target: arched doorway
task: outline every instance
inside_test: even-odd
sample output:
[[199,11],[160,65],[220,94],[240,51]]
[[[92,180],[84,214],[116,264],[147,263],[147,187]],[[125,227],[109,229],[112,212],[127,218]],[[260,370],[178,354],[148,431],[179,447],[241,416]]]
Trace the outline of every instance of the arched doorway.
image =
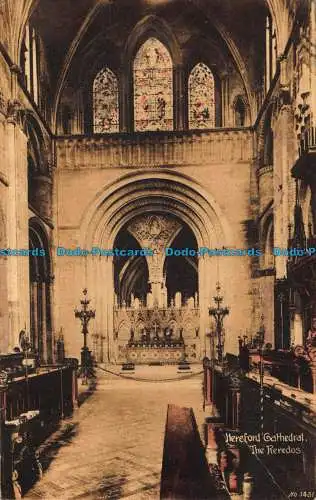
[[41,361],[51,363],[53,359],[52,321],[51,314],[51,262],[47,236],[45,230],[36,218],[32,218],[29,222],[29,247],[31,251],[29,262],[30,284],[30,328],[32,348],[37,352]]
[[186,223],[172,214],[160,213],[156,211],[138,215],[129,220],[119,231],[114,241],[114,248],[119,255],[114,255],[114,284],[115,296],[114,319],[114,340],[116,344],[119,362],[132,361],[139,363],[157,362],[166,363],[174,363],[187,358],[191,361],[198,360],[200,343],[197,333],[199,329],[197,242],[192,231]]
[[[142,329],[150,328],[151,339],[156,331],[161,336],[167,326],[180,337],[182,324],[190,331],[189,339],[185,339],[187,353],[192,353],[191,359],[201,360],[208,351],[209,342],[206,336],[210,323],[208,309],[218,275],[218,263],[216,259],[207,257],[181,256],[163,259],[155,264],[156,254],[152,257],[138,256],[126,264],[123,258],[116,262],[116,256],[97,256],[86,259],[85,274],[78,272],[78,288],[85,286],[90,290],[93,306],[97,311],[92,334],[98,336],[100,347],[99,358],[120,363],[125,359],[122,350],[131,337],[135,338]],[[81,237],[80,244],[81,248],[97,247],[109,250],[119,245],[123,248],[133,244],[135,249],[152,247],[152,239],[158,238],[161,248],[178,246],[198,248],[202,247],[217,248],[232,244],[232,232],[220,208],[210,194],[189,177],[168,170],[158,171],[131,173],[119,179],[99,193],[87,209],[80,228]],[[146,326],[147,315],[142,314],[141,301],[146,308],[171,309],[171,298],[176,306],[175,294],[181,291],[181,321],[173,315],[162,323],[157,315],[151,317],[151,324]],[[185,278],[177,291],[175,286],[174,271],[168,276],[174,260],[177,259],[177,273]],[[234,262],[230,260],[225,266],[222,282],[224,288]],[[133,292],[136,306],[129,312]],[[122,284],[118,282],[118,273],[125,277]],[[147,289],[144,277],[148,271]],[[144,232],[142,226],[148,227]]]

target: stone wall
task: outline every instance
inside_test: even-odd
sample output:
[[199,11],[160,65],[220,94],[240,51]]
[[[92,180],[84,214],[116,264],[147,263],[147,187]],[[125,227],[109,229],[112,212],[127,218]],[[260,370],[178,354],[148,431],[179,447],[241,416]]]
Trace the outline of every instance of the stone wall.
[[[136,214],[137,204],[132,192],[138,190],[138,201],[142,197],[151,196],[153,190],[157,188],[156,202],[152,201],[145,209],[153,211],[174,210],[175,215],[181,218],[180,210],[170,202],[171,193],[167,192],[171,182],[183,187],[170,188],[177,200],[176,188],[180,190],[190,218],[189,224],[196,236],[199,246],[238,248],[248,248],[250,242],[248,233],[250,185],[250,171],[252,163],[252,134],[247,130],[224,130],[189,134],[185,133],[132,135],[125,139],[113,137],[61,139],[57,141],[57,165],[54,201],[54,218],[56,225],[54,248],[56,275],[55,290],[59,305],[56,309],[56,328],[64,327],[67,353],[77,356],[82,342],[79,323],[74,319],[73,308],[79,301],[82,288],[87,285],[93,306],[97,309],[96,321],[91,322],[91,334],[105,334],[109,344],[113,343],[113,320],[111,310],[113,306],[113,273],[109,257],[56,257],[56,247],[75,248],[91,241],[104,248],[110,248],[123,220],[111,229],[111,219],[119,210],[119,198],[123,194],[112,195],[121,183],[131,194],[126,195],[126,203],[130,205],[124,221]],[[231,312],[226,322],[226,346],[229,351],[236,352],[238,343],[236,338],[251,327],[250,269],[252,257],[205,257],[199,259],[199,288],[201,316],[200,325],[203,346],[202,355],[209,349],[209,341],[204,336],[210,325],[208,307],[214,294],[217,280],[222,283],[225,303],[231,307]],[[209,209],[205,208],[203,224],[198,225],[198,214],[192,212],[194,192],[201,197],[200,204],[209,204]],[[96,220],[101,229],[90,238]],[[161,180],[166,183],[165,188],[158,188]],[[138,187],[140,176],[143,184]]]

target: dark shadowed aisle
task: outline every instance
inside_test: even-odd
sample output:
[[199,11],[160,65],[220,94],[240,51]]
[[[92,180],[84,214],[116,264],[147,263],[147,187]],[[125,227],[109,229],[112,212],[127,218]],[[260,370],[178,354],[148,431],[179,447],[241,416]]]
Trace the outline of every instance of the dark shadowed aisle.
[[[138,500],[148,498],[159,499],[160,477],[167,405],[171,403],[186,407],[193,407],[198,423],[203,423],[201,375],[177,381],[144,382],[124,379],[99,371],[98,389],[75,414],[71,422],[75,425],[72,438],[68,439],[63,438],[55,445],[61,447],[42,478],[25,497],[31,499],[47,499],[54,498],[59,500],[79,498],[88,499],[113,499],[126,498]],[[164,378],[175,377],[176,367],[149,367],[140,369],[143,375],[155,378]]]

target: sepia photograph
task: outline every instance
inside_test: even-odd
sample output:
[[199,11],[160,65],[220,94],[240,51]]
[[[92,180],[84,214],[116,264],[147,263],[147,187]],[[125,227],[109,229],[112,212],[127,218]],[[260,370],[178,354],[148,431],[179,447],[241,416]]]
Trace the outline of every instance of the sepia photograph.
[[0,0],[0,499],[59,500],[271,500],[316,498],[316,0]]

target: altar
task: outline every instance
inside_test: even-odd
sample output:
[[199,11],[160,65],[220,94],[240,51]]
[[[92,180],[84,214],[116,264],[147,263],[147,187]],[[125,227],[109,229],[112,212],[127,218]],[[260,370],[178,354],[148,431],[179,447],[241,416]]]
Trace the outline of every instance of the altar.
[[127,361],[139,364],[148,364],[152,363],[171,364],[176,364],[185,359],[185,347],[183,342],[159,343],[150,343],[148,344],[140,342],[132,342],[127,345],[125,353]]
[[197,362],[200,358],[199,317],[199,308],[181,307],[176,308],[173,304],[170,308],[154,308],[141,307],[137,309],[130,307],[118,307],[114,309],[114,330],[113,335],[116,348],[116,363],[122,363],[130,362],[136,364],[176,364],[185,360],[191,363]]

